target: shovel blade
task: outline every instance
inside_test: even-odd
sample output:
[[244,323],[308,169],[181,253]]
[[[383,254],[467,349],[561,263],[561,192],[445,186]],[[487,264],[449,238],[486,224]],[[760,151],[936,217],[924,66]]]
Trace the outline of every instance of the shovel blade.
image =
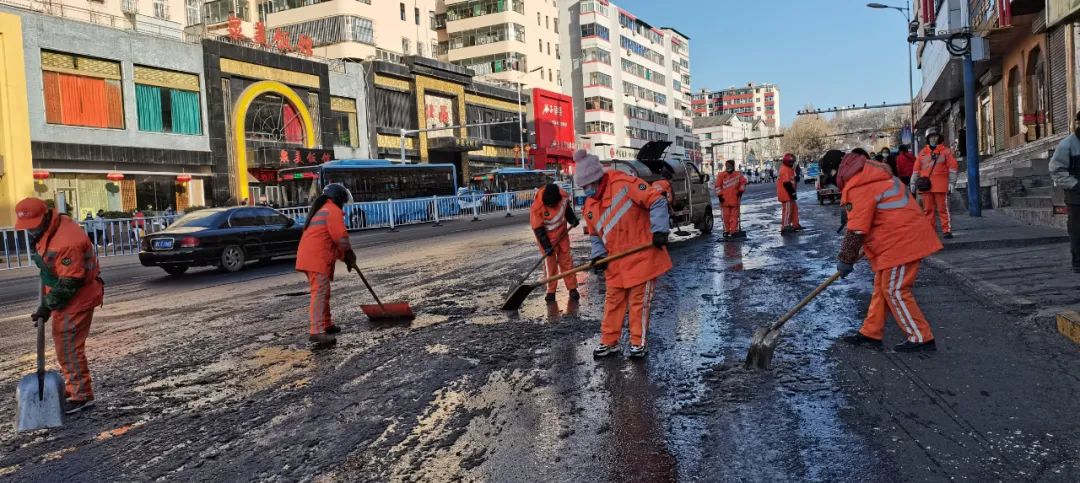
[[503,310],[517,311],[521,306],[527,297],[535,287],[535,285],[523,284],[517,287],[508,295],[501,308]]
[[757,330],[752,338],[751,343],[744,366],[747,368],[755,368],[765,370],[769,368],[779,339],[779,330],[772,331],[767,327],[762,327]]
[[365,315],[372,321],[410,321],[414,319],[415,315],[408,303],[402,302],[394,302],[390,303],[385,303],[381,306],[377,304],[365,305],[360,306]]
[[56,371],[50,371],[44,374],[44,384],[40,384],[37,374],[28,375],[21,379],[17,387],[16,395],[17,399],[17,431],[21,432],[62,426],[63,420],[64,381]]

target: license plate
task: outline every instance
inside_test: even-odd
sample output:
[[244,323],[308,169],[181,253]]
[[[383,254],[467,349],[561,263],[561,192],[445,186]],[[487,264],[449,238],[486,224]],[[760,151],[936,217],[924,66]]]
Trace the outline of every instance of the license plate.
[[170,238],[166,238],[162,239],[152,239],[152,246],[154,250],[171,250],[174,244],[174,240]]

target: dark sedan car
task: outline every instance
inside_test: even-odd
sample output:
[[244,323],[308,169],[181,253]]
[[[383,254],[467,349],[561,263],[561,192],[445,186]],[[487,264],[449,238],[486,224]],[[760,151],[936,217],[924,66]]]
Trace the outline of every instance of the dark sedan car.
[[227,272],[234,272],[242,269],[248,260],[268,261],[274,257],[296,255],[303,227],[274,209],[266,207],[232,207],[200,210],[183,216],[164,230],[144,237],[141,242],[140,262],[145,266],[159,266],[171,275],[181,275],[193,266],[216,266]]

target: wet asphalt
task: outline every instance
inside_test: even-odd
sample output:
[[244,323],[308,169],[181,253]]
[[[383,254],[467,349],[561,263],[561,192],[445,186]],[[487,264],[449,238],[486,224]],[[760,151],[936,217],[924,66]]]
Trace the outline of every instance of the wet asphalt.
[[[582,301],[569,302],[563,290],[553,305],[536,292],[517,314],[497,310],[508,288],[537,257],[529,230],[519,222],[435,237],[409,236],[361,249],[361,263],[385,300],[408,300],[421,316],[408,325],[371,325],[358,308],[371,300],[357,278],[341,270],[333,286],[333,315],[344,330],[335,349],[313,350],[306,344],[306,282],[285,260],[229,276],[202,270],[179,280],[133,269],[110,285],[87,346],[100,406],[70,419],[62,430],[16,435],[8,417],[0,426],[0,478],[22,481],[182,480],[187,481],[746,481],[811,480],[937,481],[951,479],[1073,481],[1080,479],[1079,367],[1076,347],[1019,314],[1002,313],[925,266],[916,292],[936,331],[940,352],[915,356],[852,349],[835,344],[836,337],[857,327],[869,299],[871,274],[865,265],[823,294],[787,325],[770,372],[741,368],[752,330],[775,319],[831,273],[838,240],[838,208],[817,205],[808,187],[801,194],[804,234],[781,238],[773,186],[754,185],[744,201],[744,243],[722,242],[718,231],[675,241],[670,250],[676,267],[658,281],[647,360],[592,359],[602,306],[603,283],[590,273],[581,273]],[[0,320],[0,392],[12,395],[18,378],[33,371],[32,332],[14,312],[22,298],[1,299],[7,317]],[[587,260],[587,241],[576,231],[572,246],[577,260]],[[14,415],[14,397],[0,399],[0,414]],[[899,343],[900,332],[890,320],[885,342]]]

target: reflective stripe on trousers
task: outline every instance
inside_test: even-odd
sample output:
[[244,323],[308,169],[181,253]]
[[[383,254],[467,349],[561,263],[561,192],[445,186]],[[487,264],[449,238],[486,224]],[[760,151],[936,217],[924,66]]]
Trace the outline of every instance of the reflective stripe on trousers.
[[921,194],[924,201],[924,213],[932,227],[936,229],[937,221],[940,220],[942,232],[951,232],[951,215],[949,211],[948,200],[948,193],[937,193],[925,192]]
[[883,339],[886,315],[891,312],[898,325],[905,334],[908,340],[914,342],[927,342],[934,338],[929,324],[911,292],[918,272],[921,260],[875,272],[874,288],[867,314],[860,331],[863,335],[879,340]]
[[630,344],[644,346],[647,342],[647,334],[651,316],[651,302],[654,295],[655,280],[651,280],[642,284],[628,288],[619,288],[608,285],[606,290],[604,316],[601,326],[601,345],[616,345],[621,337],[624,323],[629,313]]
[[314,272],[305,272],[309,281],[311,297],[310,296],[309,319],[309,333],[313,335],[326,333],[326,329],[332,325],[330,306],[330,282],[329,277],[325,274]]
[[782,203],[782,228],[789,227],[795,227],[800,226],[798,211],[798,204],[793,200]]
[[61,367],[66,385],[67,396],[74,401],[82,401],[94,399],[92,384],[85,351],[85,342],[90,330],[94,309],[93,308],[77,312],[53,311],[51,318],[52,322],[52,332],[57,360]]
[[[545,258],[545,268],[546,276],[550,277],[559,273],[570,271],[573,267],[572,259],[570,251],[570,240],[564,236],[554,248],[554,254]],[[568,290],[576,289],[578,285],[576,277],[572,275],[565,278],[561,279]],[[547,283],[547,293],[555,293],[559,282],[558,280]]]

